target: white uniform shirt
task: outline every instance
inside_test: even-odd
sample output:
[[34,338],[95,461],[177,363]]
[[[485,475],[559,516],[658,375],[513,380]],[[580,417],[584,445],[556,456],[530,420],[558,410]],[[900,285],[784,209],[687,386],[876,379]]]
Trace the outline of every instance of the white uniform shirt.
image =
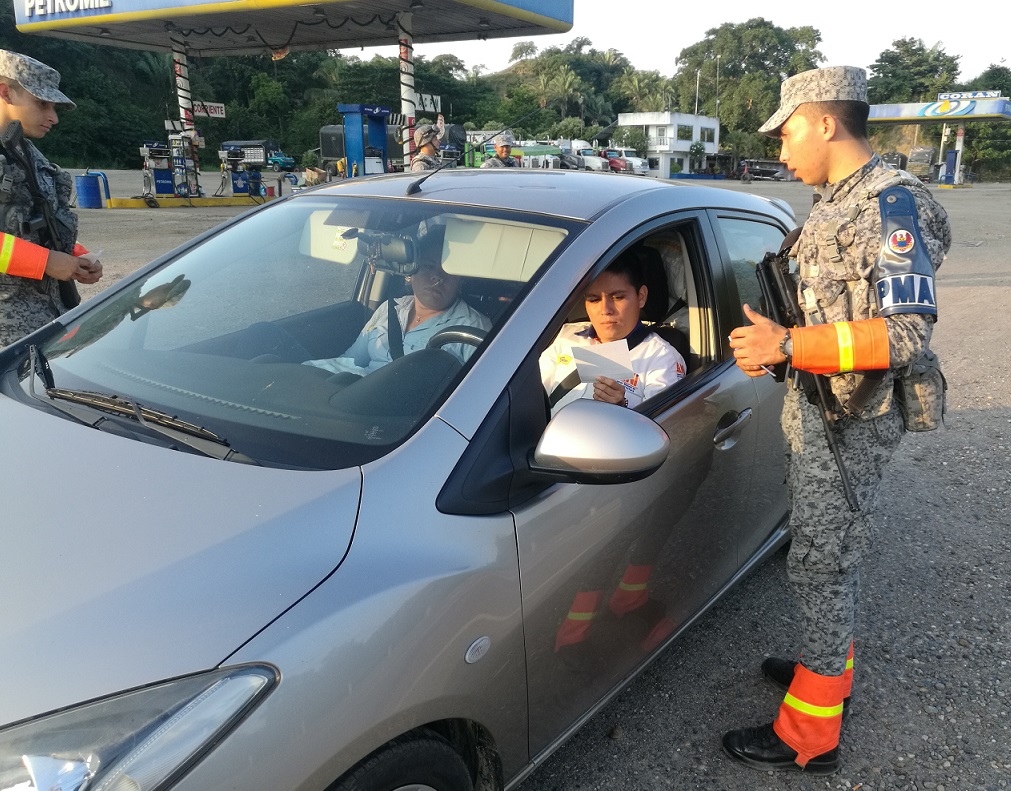
[[[678,350],[651,331],[643,341],[629,351],[634,377],[619,382],[624,386],[629,408],[633,407],[684,377],[686,370],[685,362]],[[564,325],[552,345],[543,352],[539,360],[542,381],[549,397],[558,385],[577,369],[571,351],[574,346],[589,346],[600,343],[590,322],[578,322]],[[553,413],[576,398],[593,398],[593,383],[580,383],[560,399],[552,408]]]
[[[387,304],[383,303],[365,325],[355,342],[341,357],[328,359],[308,360],[305,364],[336,372],[349,372],[364,376],[392,361],[389,336],[389,313]],[[463,299],[458,299],[451,307],[409,330],[403,331],[403,352],[407,354],[425,348],[431,337],[441,330],[453,325],[464,325],[487,330],[492,326],[489,319],[469,306]],[[395,298],[396,312],[401,328],[407,325],[410,312],[414,304],[414,295]],[[447,344],[443,348],[465,363],[476,349],[468,344]]]

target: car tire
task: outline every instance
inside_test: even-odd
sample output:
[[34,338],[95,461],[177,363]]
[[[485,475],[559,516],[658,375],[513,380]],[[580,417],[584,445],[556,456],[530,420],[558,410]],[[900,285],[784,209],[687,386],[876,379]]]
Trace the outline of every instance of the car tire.
[[337,168],[335,162],[328,162],[325,167],[325,170],[329,178],[334,178],[337,174]]
[[280,169],[280,165],[276,164],[278,163],[272,163],[271,167],[273,171],[278,172]]
[[473,791],[473,782],[470,771],[462,758],[445,739],[432,732],[426,732],[419,737],[391,743],[367,759],[336,785],[331,787],[330,791]]

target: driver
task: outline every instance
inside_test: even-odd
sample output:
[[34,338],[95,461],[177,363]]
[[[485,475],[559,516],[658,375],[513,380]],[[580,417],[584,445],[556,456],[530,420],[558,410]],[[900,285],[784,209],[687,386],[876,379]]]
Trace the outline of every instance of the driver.
[[[404,355],[425,348],[432,337],[442,330],[455,325],[464,325],[488,331],[492,325],[489,319],[469,306],[459,295],[461,278],[444,272],[441,265],[444,234],[444,227],[434,226],[419,242],[419,270],[409,279],[413,294],[393,299]],[[389,303],[384,302],[374,313],[351,346],[337,358],[308,360],[304,363],[338,373],[368,374],[392,361]],[[456,343],[442,347],[465,363],[475,349],[470,344]]]

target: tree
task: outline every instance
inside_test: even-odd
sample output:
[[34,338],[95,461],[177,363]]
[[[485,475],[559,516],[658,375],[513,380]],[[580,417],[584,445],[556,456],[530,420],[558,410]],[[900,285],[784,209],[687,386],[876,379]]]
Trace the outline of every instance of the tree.
[[694,141],[689,148],[689,160],[690,172],[700,172],[703,163],[705,159],[705,145],[700,141]]
[[893,49],[883,51],[870,69],[871,74],[868,80],[868,97],[871,104],[931,101],[939,91],[949,90],[954,86],[960,70],[958,62],[961,56],[950,56],[944,53],[939,42],[928,50],[921,39],[903,38],[893,41]]
[[578,76],[568,67],[563,67],[552,80],[551,84],[553,96],[559,107],[562,119],[566,117],[569,104],[579,97],[582,92],[582,84]]
[[[719,81],[720,121],[729,128],[748,128],[734,123],[751,120],[748,113],[735,113],[730,105],[740,101],[748,104],[746,109],[775,107],[778,103],[780,83],[789,76],[818,66],[825,58],[817,48],[821,41],[821,33],[810,26],[783,29],[762,18],[754,18],[745,23],[727,23],[707,31],[704,40],[682,50],[675,61],[679,67],[674,79],[678,109],[683,112],[694,112],[696,95],[699,99],[699,111],[704,114],[716,116],[717,77]],[[739,83],[749,77],[746,91],[739,90]]]
[[538,48],[533,41],[522,41],[514,45],[509,61],[510,63],[522,60],[533,58],[537,53]]
[[648,149],[648,139],[642,127],[640,126],[618,126],[612,136],[612,140],[615,145],[625,148],[634,148],[639,157],[646,157]]
[[[966,126],[963,156],[963,165],[965,169],[987,178],[1005,180],[1011,177],[1011,127],[1006,120],[996,122],[975,122]],[[967,90],[1000,90],[1002,96],[1011,96],[1011,69],[998,65],[992,64],[987,70],[963,87]]]
[[441,54],[433,58],[431,62],[432,68],[454,79],[459,79],[467,74],[467,67],[463,60],[457,56],[452,54]]

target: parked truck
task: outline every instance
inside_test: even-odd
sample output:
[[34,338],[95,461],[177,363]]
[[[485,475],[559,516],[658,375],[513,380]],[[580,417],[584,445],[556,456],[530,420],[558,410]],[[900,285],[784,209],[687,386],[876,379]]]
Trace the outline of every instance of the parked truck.
[[930,183],[933,171],[933,166],[936,150],[932,147],[921,146],[911,147],[910,153],[908,157],[906,171],[919,178],[922,182]]

